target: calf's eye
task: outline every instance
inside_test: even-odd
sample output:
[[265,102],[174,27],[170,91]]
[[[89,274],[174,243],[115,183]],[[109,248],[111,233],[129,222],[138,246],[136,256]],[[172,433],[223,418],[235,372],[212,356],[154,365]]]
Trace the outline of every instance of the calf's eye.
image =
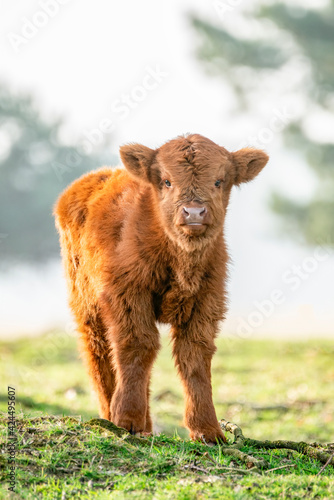
[[171,182],[170,181],[166,179],[165,181],[164,181],[166,186],[169,187],[171,187]]
[[215,186],[218,187],[221,185],[221,180],[217,180],[215,183]]

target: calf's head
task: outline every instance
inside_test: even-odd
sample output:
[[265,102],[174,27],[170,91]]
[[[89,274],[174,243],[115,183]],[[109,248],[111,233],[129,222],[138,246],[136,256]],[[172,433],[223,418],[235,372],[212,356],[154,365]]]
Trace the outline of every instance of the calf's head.
[[167,235],[182,248],[188,251],[202,248],[221,232],[232,187],[251,180],[261,171],[268,161],[268,156],[261,150],[246,148],[231,153],[203,136],[195,134],[174,139],[154,150],[139,144],[133,144],[122,146],[120,150],[121,159],[126,168],[132,176],[144,183],[149,184],[153,189],[158,215]]

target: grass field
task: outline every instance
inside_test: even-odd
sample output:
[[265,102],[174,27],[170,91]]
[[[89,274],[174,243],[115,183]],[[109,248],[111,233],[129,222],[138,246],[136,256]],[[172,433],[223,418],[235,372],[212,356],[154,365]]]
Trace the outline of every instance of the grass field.
[[[221,447],[209,448],[202,444],[190,442],[182,425],[183,403],[181,385],[174,369],[167,336],[163,341],[163,346],[154,370],[152,390],[152,408],[156,434],[153,438],[141,439],[86,423],[89,419],[97,417],[97,405],[82,363],[78,355],[75,336],[61,332],[52,332],[41,337],[0,344],[1,356],[0,432],[1,436],[1,483],[0,498],[8,498],[7,428],[7,386],[15,387],[17,428],[16,483],[14,498],[46,498],[50,499],[85,498],[172,498],[188,499],[203,498],[334,498],[334,468],[329,464],[318,476],[323,464],[293,451],[281,450],[243,450],[267,461],[270,468],[262,473],[254,472],[236,460],[223,455]],[[245,341],[220,338],[217,342],[218,350],[213,363],[213,394],[218,418],[224,418],[241,426],[246,436],[258,439],[289,439],[298,441],[330,443],[334,441],[334,343],[322,339],[308,342]]]

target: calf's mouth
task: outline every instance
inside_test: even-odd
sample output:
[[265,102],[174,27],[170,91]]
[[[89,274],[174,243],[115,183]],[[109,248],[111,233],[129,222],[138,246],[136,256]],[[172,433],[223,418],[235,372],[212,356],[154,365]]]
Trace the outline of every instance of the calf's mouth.
[[194,236],[202,234],[206,231],[207,228],[207,224],[200,223],[198,222],[190,222],[182,224],[180,226],[185,233],[189,235]]

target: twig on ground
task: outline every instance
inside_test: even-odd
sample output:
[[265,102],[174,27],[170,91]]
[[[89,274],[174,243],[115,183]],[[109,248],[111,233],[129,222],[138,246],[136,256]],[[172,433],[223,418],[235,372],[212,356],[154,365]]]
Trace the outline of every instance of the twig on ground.
[[[232,455],[234,454],[228,451],[234,449],[235,451],[244,446],[248,446],[260,449],[287,449],[296,451],[304,455],[318,460],[326,466],[330,464],[334,465],[334,453],[332,454],[328,453],[323,446],[317,443],[308,444],[304,442],[297,442],[284,440],[270,441],[266,440],[264,441],[247,438],[244,437],[240,427],[223,419],[219,421],[223,430],[233,433],[235,438],[233,445],[227,446],[222,446],[223,453],[226,455]],[[262,468],[267,468],[268,464],[263,460],[256,464]],[[247,455],[241,451],[240,460],[247,463]]]
[[292,467],[296,467],[296,464],[289,464],[281,466],[266,470],[265,472],[267,473],[270,472],[281,469],[286,468]]
[[209,474],[209,470],[208,472],[207,470],[197,466],[193,464],[188,464],[183,467],[186,469],[191,469],[206,473],[207,474]]

